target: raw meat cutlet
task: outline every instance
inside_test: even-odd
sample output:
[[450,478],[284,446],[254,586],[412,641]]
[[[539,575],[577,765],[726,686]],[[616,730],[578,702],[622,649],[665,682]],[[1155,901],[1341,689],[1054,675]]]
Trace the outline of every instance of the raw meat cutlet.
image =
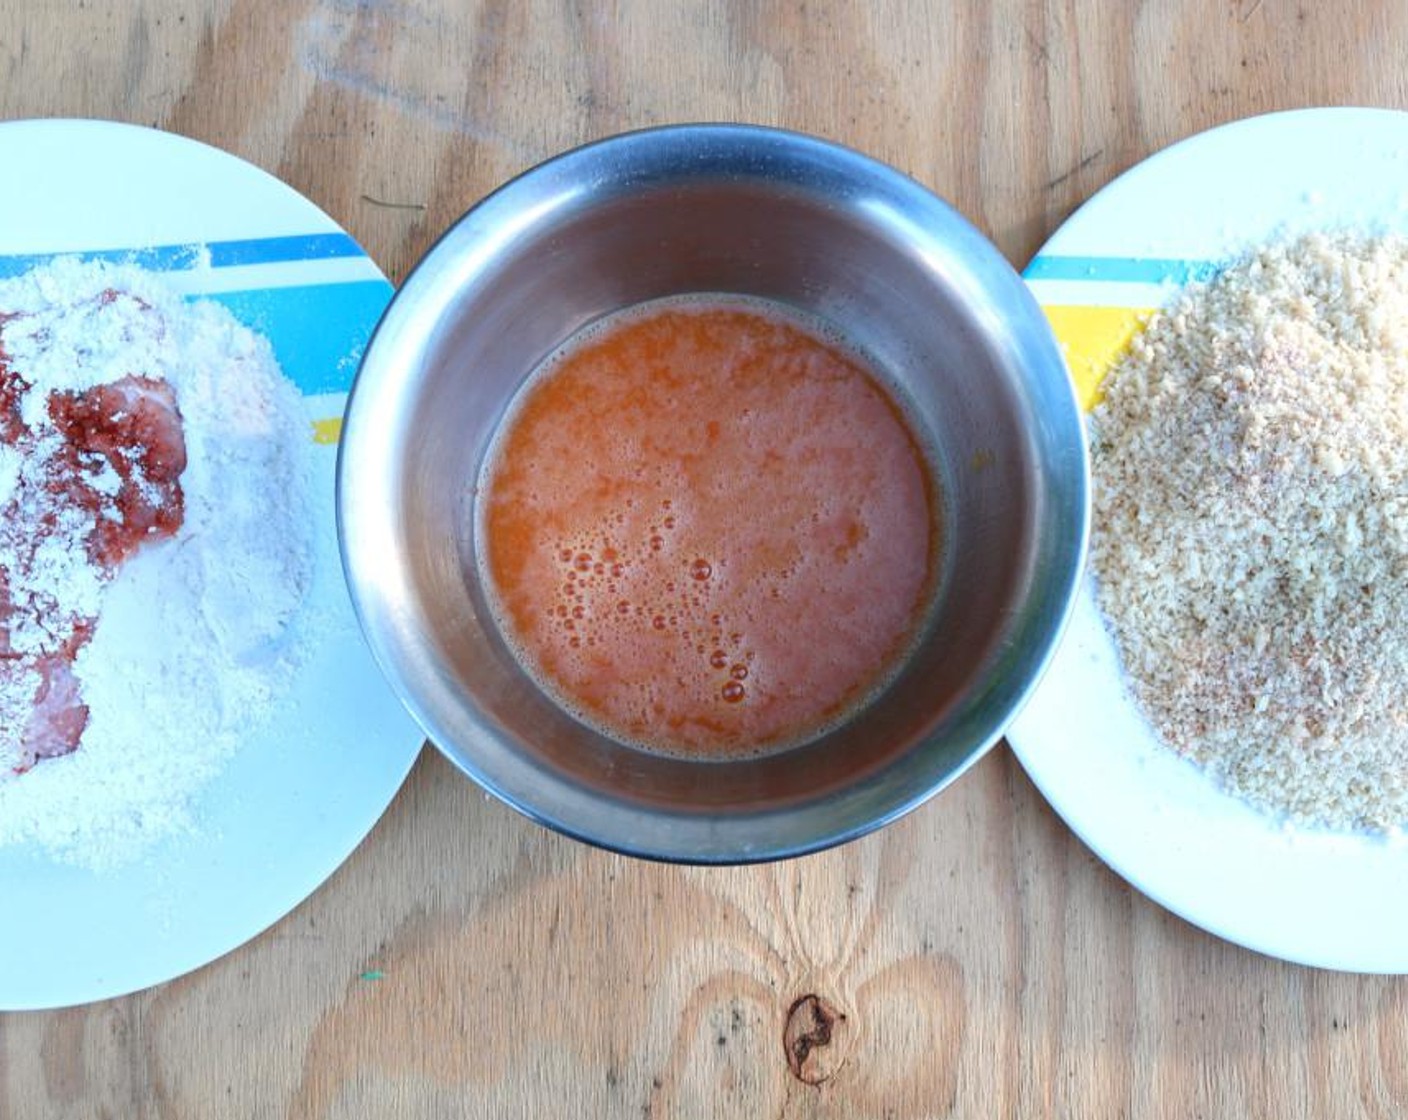
[[[24,465],[12,493],[0,508],[0,686],[30,690],[31,706],[22,730],[0,728],[0,735],[19,733],[17,770],[26,770],[40,759],[69,753],[77,747],[89,717],[72,664],[92,635],[96,619],[58,601],[43,572],[57,542],[63,552],[82,552],[96,579],[105,582],[145,542],[171,537],[182,524],[183,498],[179,480],[187,459],[175,392],[167,382],[135,374],[79,392],[52,392],[46,406],[48,424],[38,431],[24,424],[21,405],[31,388],[0,347],[0,443],[23,455]],[[22,627],[30,639],[16,645],[14,634]],[[105,292],[100,301],[110,303],[118,294]]]

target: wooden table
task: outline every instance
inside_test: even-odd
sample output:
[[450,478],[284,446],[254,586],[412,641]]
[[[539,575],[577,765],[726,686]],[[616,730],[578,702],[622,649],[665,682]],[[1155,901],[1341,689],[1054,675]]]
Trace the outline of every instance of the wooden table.
[[[1408,980],[1328,974],[1274,962],[1216,940],[1154,906],[1105,869],[1050,812],[1003,746],[940,798],[887,831],[825,855],[756,869],[702,870],[649,865],[600,853],[543,831],[490,800],[429,751],[368,841],[322,890],[261,938],[192,976],[131,997],[60,1012],[0,1015],[0,1118],[411,1117],[1184,1117],[1400,1116],[1408,1109]],[[1408,7],[1392,1],[1331,4],[1290,0],[859,3],[574,3],[432,0],[137,0],[109,7],[12,0],[0,7],[0,117],[101,116],[148,124],[214,143],[277,174],[330,212],[396,280],[460,212],[508,176],[567,146],[625,128],[702,118],[787,125],[856,146],[903,169],[955,202],[1020,266],[1073,207],[1126,167],[1186,134],[1259,111],[1319,104],[1408,105]],[[803,997],[799,1021],[818,1041],[799,1063],[783,1044],[789,1010]]]

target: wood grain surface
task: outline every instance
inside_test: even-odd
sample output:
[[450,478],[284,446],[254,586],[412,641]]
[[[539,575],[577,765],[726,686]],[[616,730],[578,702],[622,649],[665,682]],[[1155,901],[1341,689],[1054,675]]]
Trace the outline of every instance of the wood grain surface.
[[[379,827],[323,889],[264,936],[194,975],[131,997],[66,1011],[0,1015],[0,1118],[703,1117],[1397,1117],[1408,1111],[1408,980],[1330,974],[1274,962],[1216,940],[1158,909],[1107,871],[1050,812],[1002,746],[946,793],[889,830],[825,855],[757,869],[698,870],[649,865],[597,852],[540,830],[487,798],[428,751]],[[1113,176],[1172,140],[1262,110],[1329,104],[1408,105],[1408,4],[1268,0],[861,3],[550,3],[543,0],[240,0],[57,4],[12,0],[0,7],[0,117],[100,116],[153,125],[215,144],[277,174],[331,213],[396,280],[461,211],[506,178],[566,146],[626,128],[688,119],[742,120],[791,126],[856,146],[903,169],[955,202],[1020,266],[1071,210]]]

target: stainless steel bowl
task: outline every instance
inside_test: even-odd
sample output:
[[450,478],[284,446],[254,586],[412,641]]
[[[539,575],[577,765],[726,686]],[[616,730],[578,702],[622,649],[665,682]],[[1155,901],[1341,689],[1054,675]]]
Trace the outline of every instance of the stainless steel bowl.
[[[800,135],[757,127],[697,125],[629,133],[566,153],[510,182],[469,211],[431,250],[397,293],[368,347],[348,407],[340,452],[338,510],[345,571],[367,640],[389,680],[434,744],[480,784],[531,817],[572,836],[631,854],[694,862],[741,862],[791,856],[853,838],[899,817],[944,787],[995,743],[1041,673],[1063,625],[1083,561],[1087,521],[1087,472],[1081,421],[1061,356],[1037,304],[999,253],[951,207],[900,173],[855,152]],[[917,650],[888,690],[845,725],[808,745],[758,760],[688,762],[623,747],[563,713],[522,671],[497,631],[476,576],[474,486],[492,433],[523,379],[573,332],[602,315],[649,299],[687,292],[740,293],[781,301],[828,320],[886,371],[937,452],[945,554],[934,617]]]

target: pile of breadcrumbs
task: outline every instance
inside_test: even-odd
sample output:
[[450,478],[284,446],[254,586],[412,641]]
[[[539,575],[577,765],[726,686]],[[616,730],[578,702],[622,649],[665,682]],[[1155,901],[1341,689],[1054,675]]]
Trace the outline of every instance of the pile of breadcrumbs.
[[1165,743],[1204,766],[1231,791],[1290,820],[1347,828],[1391,829],[1408,823],[1408,240],[1338,234],[1306,236],[1258,250],[1184,293],[1152,320],[1109,376],[1091,424],[1095,511],[1092,561],[1102,610],[1114,634],[1134,696]]

